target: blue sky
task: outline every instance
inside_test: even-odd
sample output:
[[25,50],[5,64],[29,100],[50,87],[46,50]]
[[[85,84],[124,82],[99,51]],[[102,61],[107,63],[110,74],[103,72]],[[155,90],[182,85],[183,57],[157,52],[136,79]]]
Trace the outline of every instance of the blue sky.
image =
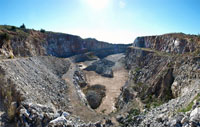
[[78,35],[84,38],[91,37],[96,39],[113,43],[132,43],[137,36],[151,35],[155,35],[173,32],[182,32],[190,34],[196,34],[200,33],[200,0],[0,0],[0,25],[5,25],[3,24],[19,26],[23,23],[29,28],[33,28],[37,30],[42,28],[47,30],[66,33]]

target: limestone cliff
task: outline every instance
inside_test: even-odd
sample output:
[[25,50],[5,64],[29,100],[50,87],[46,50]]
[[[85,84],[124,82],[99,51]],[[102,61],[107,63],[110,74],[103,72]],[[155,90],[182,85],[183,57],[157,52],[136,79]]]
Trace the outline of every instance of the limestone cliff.
[[171,33],[173,34],[168,34],[156,36],[152,36],[140,37],[136,38],[133,44],[134,47],[148,48],[152,49],[169,53],[177,53],[182,54],[190,52],[194,52],[195,50],[199,49],[200,38],[196,35],[188,35],[181,33]]
[[11,26],[1,26],[0,33],[0,37],[1,37],[0,41],[0,45],[1,53],[7,56],[9,56],[10,51],[14,56],[20,57],[46,55],[50,55],[58,57],[67,57],[78,54],[89,52],[94,52],[97,56],[102,57],[104,57],[110,54],[120,53],[124,52],[129,45],[117,44],[112,44],[105,42],[98,41],[95,39],[87,38],[89,39],[82,39],[81,37],[73,35],[60,33],[48,32],[42,32],[28,29],[24,29],[16,28],[13,30]]
[[[198,86],[200,76],[199,69],[199,54],[200,56],[199,47],[200,37],[194,35],[176,34],[165,34],[167,35],[153,36],[143,37],[139,37],[134,41],[133,46],[128,48],[126,52],[125,62],[126,66],[129,70],[129,78],[125,86],[123,87],[122,92],[116,104],[117,107],[123,111],[128,110],[128,114],[124,120],[121,120],[124,126],[183,126],[189,125],[194,126],[198,126],[200,122],[196,122],[182,112],[187,112],[191,113],[199,103],[193,102],[199,99],[198,93],[200,93],[199,84]],[[189,121],[185,121],[177,120],[178,118],[183,119],[184,117]],[[135,112],[139,110],[141,113]]]

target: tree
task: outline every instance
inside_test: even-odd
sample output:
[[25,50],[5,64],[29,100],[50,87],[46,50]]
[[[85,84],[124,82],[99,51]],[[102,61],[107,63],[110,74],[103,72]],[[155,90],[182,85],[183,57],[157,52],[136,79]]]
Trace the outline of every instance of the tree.
[[25,29],[26,29],[25,25],[23,23],[20,27],[20,28]]
[[43,29],[41,29],[40,32],[45,33],[45,30]]

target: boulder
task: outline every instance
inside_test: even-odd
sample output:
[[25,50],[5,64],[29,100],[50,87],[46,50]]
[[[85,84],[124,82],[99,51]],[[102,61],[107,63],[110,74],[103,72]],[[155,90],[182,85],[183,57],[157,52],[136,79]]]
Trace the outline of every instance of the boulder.
[[95,109],[99,107],[101,103],[102,99],[101,97],[97,92],[93,91],[88,91],[86,95],[86,97],[88,101],[88,102],[92,109]]
[[89,71],[94,71],[99,74],[105,77],[109,77],[111,78],[113,77],[113,73],[112,68],[115,64],[114,62],[104,59],[102,59],[93,63],[91,64],[93,65],[91,65],[84,69],[84,70]]
[[198,107],[194,109],[190,114],[190,122],[194,122],[198,124],[200,124],[200,107]]
[[89,104],[92,109],[95,109],[99,107],[102,101],[103,97],[105,97],[105,90],[106,92],[105,86],[97,84],[98,85],[89,86],[91,87],[87,88],[86,93],[86,97]]

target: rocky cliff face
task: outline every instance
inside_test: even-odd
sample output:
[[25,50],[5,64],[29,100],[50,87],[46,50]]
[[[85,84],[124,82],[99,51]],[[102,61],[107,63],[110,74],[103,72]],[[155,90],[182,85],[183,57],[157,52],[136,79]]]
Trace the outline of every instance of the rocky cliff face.
[[[199,96],[197,95],[200,91],[198,84],[200,76],[199,69],[199,43],[200,39],[196,36],[192,36],[181,34],[170,34],[166,35],[145,37],[140,37],[135,40],[132,47],[128,49],[126,54],[125,61],[126,66],[129,70],[129,79],[124,87],[116,105],[119,109],[124,110],[128,110],[129,113],[122,122],[124,126],[190,126],[199,126],[199,122],[192,120],[191,115],[192,110],[198,110],[194,108],[199,105],[196,101],[198,100]],[[135,114],[138,109],[142,113]],[[184,122],[183,118],[188,120]],[[198,112],[196,115],[200,114]]]
[[158,36],[157,36],[137,37],[132,46],[144,48],[148,48],[160,51],[171,53],[177,53],[182,54],[190,52],[194,52],[195,50],[199,49],[199,42],[200,40],[198,36],[192,35],[187,35],[179,33],[175,34],[169,34]]
[[78,36],[60,33],[47,32],[43,33],[38,31],[25,29],[21,29],[17,28],[13,31],[10,26],[8,26],[0,29],[1,41],[1,53],[9,57],[10,53],[15,56],[24,57],[29,56],[50,55],[58,57],[67,57],[78,54],[89,52],[94,52],[94,54],[100,57],[104,57],[110,54],[121,53],[125,51],[128,45],[118,44],[112,44],[104,42],[98,41],[95,39],[83,39]]

